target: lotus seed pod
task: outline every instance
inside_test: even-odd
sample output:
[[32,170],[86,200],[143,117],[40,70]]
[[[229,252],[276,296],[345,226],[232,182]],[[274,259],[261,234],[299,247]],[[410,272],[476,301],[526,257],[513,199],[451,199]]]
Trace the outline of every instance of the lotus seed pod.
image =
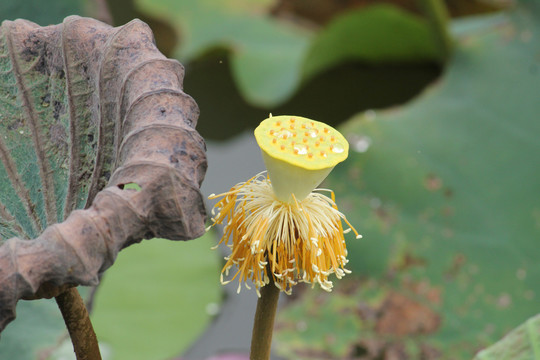
[[326,177],[335,166],[347,158],[349,145],[343,135],[329,125],[303,117],[295,116],[272,116],[262,121],[255,131],[255,138],[262,151],[263,159],[267,169],[276,198],[281,201],[292,202],[294,198],[299,201],[307,197]]

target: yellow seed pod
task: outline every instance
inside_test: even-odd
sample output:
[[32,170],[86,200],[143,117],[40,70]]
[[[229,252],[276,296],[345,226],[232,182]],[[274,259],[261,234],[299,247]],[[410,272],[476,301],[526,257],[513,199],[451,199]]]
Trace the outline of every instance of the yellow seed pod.
[[293,193],[297,200],[302,200],[317,187],[337,164],[347,159],[349,146],[343,135],[329,125],[303,117],[295,116],[272,116],[262,121],[255,131],[255,138],[262,151],[263,158],[276,196],[280,201],[291,202]]

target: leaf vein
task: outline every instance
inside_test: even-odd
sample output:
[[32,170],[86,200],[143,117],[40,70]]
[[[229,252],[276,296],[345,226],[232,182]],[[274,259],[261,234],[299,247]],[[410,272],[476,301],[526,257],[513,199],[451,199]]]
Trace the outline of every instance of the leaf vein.
[[[43,186],[42,193],[44,200],[47,223],[50,224],[57,222],[56,215],[56,206],[53,175],[40,136],[42,132],[36,117],[37,112],[34,108],[23,79],[21,70],[15,54],[11,32],[10,30],[6,37],[8,49],[17,84],[23,105],[23,110],[26,116],[27,123],[31,129],[32,137],[35,149],[41,181]],[[12,25],[6,27],[9,31]]]

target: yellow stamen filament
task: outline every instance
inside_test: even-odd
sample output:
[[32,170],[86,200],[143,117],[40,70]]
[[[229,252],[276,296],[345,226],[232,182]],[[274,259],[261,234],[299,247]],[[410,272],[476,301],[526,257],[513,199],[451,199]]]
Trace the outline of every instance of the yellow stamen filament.
[[[269,179],[262,173],[247,181],[234,186],[229,192],[219,195],[215,195],[211,198],[223,198],[214,206],[218,211],[213,224],[231,224],[225,227],[220,243],[231,243],[233,251],[226,261],[221,278],[222,284],[238,278],[239,285],[249,279],[255,284],[258,295],[259,288],[269,283],[269,275],[273,277],[276,286],[289,295],[293,286],[299,281],[318,284],[326,291],[332,291],[332,282],[327,279],[330,274],[335,274],[338,279],[350,271],[345,269],[347,252],[343,234],[342,219],[358,235],[338,209],[332,191],[332,199],[318,192],[314,192],[300,202],[295,199],[291,204],[276,200]],[[231,279],[223,280],[233,266],[237,266],[238,270]]]

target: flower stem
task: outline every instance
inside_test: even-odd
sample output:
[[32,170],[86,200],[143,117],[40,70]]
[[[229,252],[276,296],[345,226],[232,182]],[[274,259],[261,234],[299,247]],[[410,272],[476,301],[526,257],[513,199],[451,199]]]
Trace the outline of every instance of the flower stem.
[[55,299],[64,319],[67,328],[73,345],[77,360],[102,360],[96,336],[87,311],[85,304],[76,288],[71,288],[58,295]]
[[258,300],[255,314],[253,331],[252,335],[251,346],[250,360],[268,360],[270,357],[273,327],[280,291],[275,285],[271,275],[270,276],[270,282],[265,286],[261,288],[261,296]]
[[452,38],[448,30],[449,16],[446,6],[443,0],[417,0],[425,15],[428,20],[441,57],[442,62],[448,60],[452,52],[453,43],[452,42]]

